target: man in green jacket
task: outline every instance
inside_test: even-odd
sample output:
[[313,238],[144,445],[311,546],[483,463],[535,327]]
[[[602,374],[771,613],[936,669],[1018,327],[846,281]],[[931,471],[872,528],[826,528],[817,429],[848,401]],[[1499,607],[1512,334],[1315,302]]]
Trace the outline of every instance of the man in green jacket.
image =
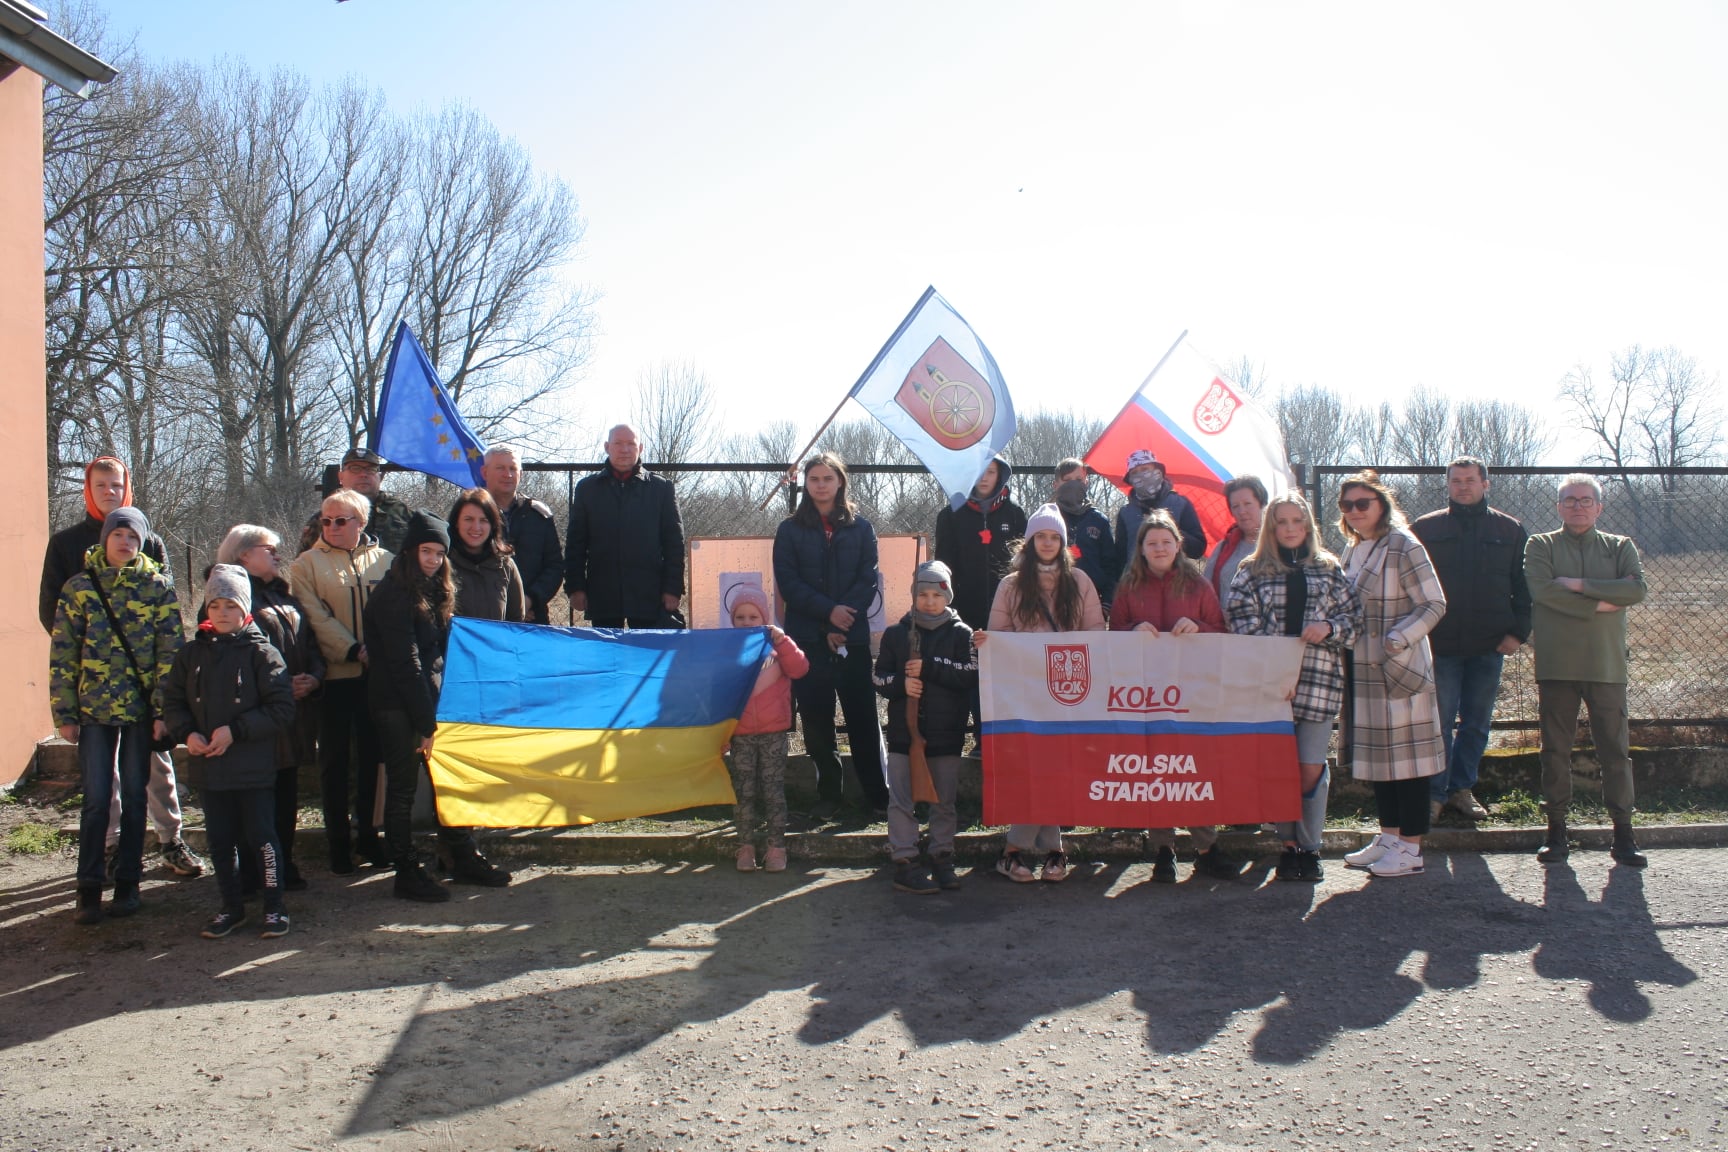
[[1562,529],[1530,536],[1525,551],[1525,572],[1533,602],[1533,642],[1539,699],[1542,781],[1548,817],[1548,836],[1537,857],[1544,864],[1562,864],[1568,857],[1566,819],[1571,793],[1571,757],[1581,702],[1588,707],[1596,754],[1602,771],[1604,799],[1614,825],[1612,856],[1620,864],[1642,868],[1648,861],[1635,845],[1630,820],[1634,800],[1627,714],[1627,607],[1642,601],[1646,594],[1638,550],[1629,538],[1596,531],[1595,525],[1603,509],[1601,484],[1592,476],[1575,472],[1560,481],[1558,507]]

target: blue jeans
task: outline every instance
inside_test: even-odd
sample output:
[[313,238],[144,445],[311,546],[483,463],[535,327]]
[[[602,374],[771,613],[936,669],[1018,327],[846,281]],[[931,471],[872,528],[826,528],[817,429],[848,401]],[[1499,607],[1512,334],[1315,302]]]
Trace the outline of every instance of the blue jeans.
[[1475,787],[1481,758],[1487,746],[1504,658],[1498,652],[1468,657],[1434,656],[1436,686],[1445,757],[1446,770],[1430,777],[1430,798],[1436,802],[1445,802],[1450,793]]
[[[146,793],[151,763],[150,730],[145,722],[120,725],[82,724],[78,746],[84,796],[81,810],[77,880],[79,888],[101,888],[106,879],[136,883],[141,879],[143,842],[146,820]],[[120,832],[115,877],[105,878],[105,846],[116,772],[120,783]]]

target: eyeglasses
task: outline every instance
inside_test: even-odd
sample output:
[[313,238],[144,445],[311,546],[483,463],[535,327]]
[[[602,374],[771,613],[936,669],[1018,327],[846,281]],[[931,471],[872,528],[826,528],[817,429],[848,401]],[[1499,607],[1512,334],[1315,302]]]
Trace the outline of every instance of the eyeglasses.
[[1560,507],[1575,509],[1589,508],[1595,506],[1598,502],[1596,498],[1591,496],[1583,497],[1564,497],[1559,500]]
[[321,517],[320,520],[321,525],[326,528],[340,528],[345,527],[348,523],[358,521],[360,518],[353,516],[338,516],[336,517]]
[[[279,554],[277,545],[267,544],[259,544],[252,547],[255,549],[261,549],[266,551],[273,556],[277,556]],[[329,521],[324,521],[324,523],[329,524]]]
[[1339,509],[1343,512],[1366,512],[1379,504],[1378,498],[1361,498],[1353,500],[1341,498],[1338,502]]

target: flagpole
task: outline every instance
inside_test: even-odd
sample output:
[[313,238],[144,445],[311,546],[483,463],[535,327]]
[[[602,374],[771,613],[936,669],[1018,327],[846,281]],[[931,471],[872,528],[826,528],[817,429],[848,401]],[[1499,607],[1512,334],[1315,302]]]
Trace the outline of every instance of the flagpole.
[[[794,455],[794,459],[788,466],[789,471],[795,469],[798,460],[802,459],[816,443],[821,436],[837,417],[847,401],[852,399],[853,393],[849,392],[842,398],[841,402],[816,431],[802,450]],[[775,485],[757,508],[758,512],[763,511],[775,497],[782,487],[791,481],[788,475],[782,474]]]
[[[1139,386],[1133,391],[1116,418],[1106,424],[1104,431],[1106,433],[1135,402],[1135,398],[1142,392],[1190,333],[1185,328],[1151,370]],[[1083,455],[1088,455],[1098,446],[1096,440]],[[1100,433],[1100,441],[1104,433]]]

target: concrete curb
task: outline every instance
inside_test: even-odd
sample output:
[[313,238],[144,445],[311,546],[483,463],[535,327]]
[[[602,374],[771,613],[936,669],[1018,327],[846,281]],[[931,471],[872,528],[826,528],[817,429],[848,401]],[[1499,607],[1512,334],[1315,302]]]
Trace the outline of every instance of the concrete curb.
[[[497,859],[554,865],[588,865],[654,862],[730,862],[736,846],[729,826],[723,825],[704,833],[609,833],[576,829],[478,830],[484,852]],[[887,837],[884,831],[788,833],[788,858],[806,865],[876,866],[888,861]],[[1544,826],[1484,829],[1436,829],[1424,841],[1426,847],[1439,852],[1474,853],[1533,853],[1546,837]],[[1063,838],[1068,853],[1077,861],[1132,863],[1147,859],[1141,832],[1074,833]],[[1728,823],[1638,826],[1637,838],[1641,848],[1721,847],[1728,844]],[[1268,833],[1222,832],[1219,845],[1238,859],[1276,856],[1281,844]],[[1001,850],[1002,832],[964,832],[957,837],[956,856],[965,863],[989,863]],[[1329,829],[1325,835],[1323,854],[1336,857],[1364,846],[1376,833],[1367,829]],[[325,843],[321,827],[302,827],[296,835],[295,856],[304,862],[323,860]],[[1606,850],[1612,841],[1611,826],[1582,826],[1569,829],[1572,842],[1583,849]],[[203,828],[187,827],[182,834],[194,850],[207,850]],[[1178,832],[1178,854],[1192,855],[1186,832]],[[75,839],[78,830],[75,824],[64,830]]]

